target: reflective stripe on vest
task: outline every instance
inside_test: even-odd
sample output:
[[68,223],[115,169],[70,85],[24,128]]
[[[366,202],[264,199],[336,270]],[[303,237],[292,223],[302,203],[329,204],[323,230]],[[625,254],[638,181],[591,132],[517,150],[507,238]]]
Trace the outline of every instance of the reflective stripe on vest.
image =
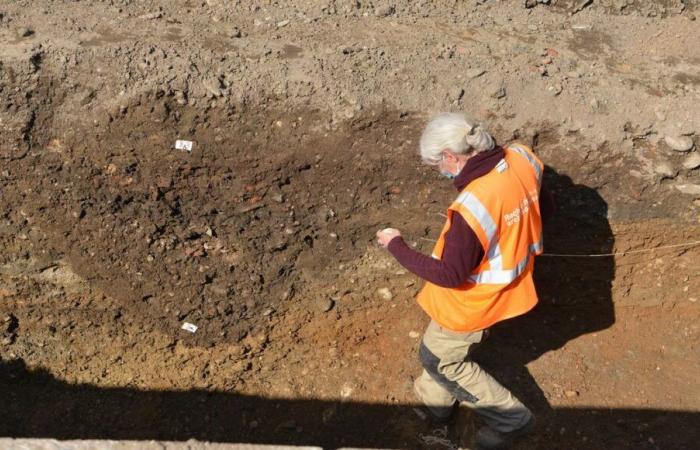
[[[470,281],[476,284],[509,284],[522,274],[528,264],[531,254],[541,253],[543,248],[541,235],[539,240],[529,246],[528,254],[512,269],[504,270],[502,254],[497,234],[498,228],[492,216],[479,199],[470,192],[464,191],[457,197],[456,202],[468,210],[478,223],[484,232],[488,243],[488,249],[486,254],[489,264],[489,269],[469,277]],[[535,171],[538,185],[541,181],[542,171],[539,165],[526,150],[516,145],[507,147],[526,158]],[[501,173],[508,169],[507,162],[503,159],[496,166],[497,171]],[[441,258],[434,252],[431,256],[435,259]]]
[[[458,196],[456,201],[467,209],[477,221],[483,230],[489,243],[486,255],[489,262],[489,269],[469,277],[470,281],[479,284],[509,284],[522,274],[528,264],[531,254],[541,253],[543,247],[542,242],[542,237],[536,242],[530,245],[528,253],[513,269],[503,270],[503,263],[499,240],[496,235],[497,225],[484,205],[470,192],[464,192]],[[536,161],[526,150],[516,145],[512,145],[508,147],[527,159],[535,172],[538,184],[541,183],[542,170]],[[508,169],[507,162],[503,160],[497,165],[499,174]]]
[[542,230],[538,204],[541,177],[544,173],[544,166],[526,145],[506,147],[503,159],[490,171],[464,188],[448,208],[447,218],[433,250],[433,257],[441,259],[444,254],[447,236],[457,213],[473,231],[483,251],[481,260],[460,285],[455,287],[446,287],[427,281],[418,296],[418,303],[432,319],[446,329],[461,332],[470,332],[485,329],[501,321],[524,314],[532,309],[538,301],[533,276],[535,254],[542,254]]
[[541,184],[542,172],[541,168],[535,159],[531,156],[529,152],[528,152],[517,144],[512,144],[507,147],[512,150],[526,158],[535,171],[535,173],[537,178],[538,184]]
[[486,254],[491,269],[502,270],[502,256],[499,241],[496,236],[497,226],[495,222],[486,208],[474,195],[469,192],[464,192],[458,196],[456,201],[467,209],[478,222],[486,235],[486,238],[489,244]]
[[505,159],[501,159],[497,164],[495,167],[498,173],[501,173],[508,169],[508,165]]
[[519,276],[523,273],[529,262],[531,255],[542,251],[542,238],[537,242],[530,245],[528,254],[523,258],[518,263],[514,269],[506,270],[487,270],[471,276],[469,277],[471,281],[477,284],[508,284],[515,280]]

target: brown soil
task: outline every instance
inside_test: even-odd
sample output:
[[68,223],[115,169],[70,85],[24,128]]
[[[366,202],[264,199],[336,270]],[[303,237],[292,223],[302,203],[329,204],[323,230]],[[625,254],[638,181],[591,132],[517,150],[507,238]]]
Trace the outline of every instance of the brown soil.
[[[666,245],[700,240],[697,198],[680,194],[677,186],[698,183],[698,169],[678,168],[673,176],[658,174],[659,161],[681,168],[688,155],[669,150],[661,138],[669,131],[692,137],[698,115],[640,107],[638,95],[674,97],[663,102],[690,103],[698,88],[693,75],[700,55],[664,41],[654,45],[680,60],[656,62],[674,68],[676,81],[656,81],[653,67],[631,73],[626,63],[609,55],[592,66],[603,74],[584,88],[570,75],[554,108],[587,109],[574,119],[559,121],[530,87],[529,69],[503,77],[512,106],[489,97],[477,106],[462,103],[491,87],[479,77],[456,97],[441,90],[416,65],[394,72],[398,59],[427,65],[444,79],[452,70],[441,62],[466,52],[476,59],[492,55],[499,65],[542,43],[512,33],[496,21],[509,15],[526,30],[533,13],[549,24],[566,24],[579,1],[508,10],[507,2],[464,2],[451,16],[474,22],[496,20],[491,28],[450,34],[457,44],[414,51],[406,48],[402,30],[414,21],[432,33],[449,35],[436,6],[395,2],[391,34],[367,4],[345,14],[339,2],[300,7],[307,18],[321,13],[281,40],[267,38],[297,24],[272,26],[262,13],[291,18],[294,4],[263,5],[251,12],[263,25],[247,24],[244,6],[204,1],[212,26],[195,14],[192,1],[160,8],[123,1],[101,11],[89,1],[80,12],[72,5],[50,17],[71,31],[64,38],[41,20],[55,9],[51,1],[27,13],[19,2],[0,11],[1,32],[14,40],[2,47],[2,195],[0,199],[0,380],[0,435],[81,438],[199,440],[399,448],[443,448],[421,437],[440,434],[412,413],[411,383],[421,370],[415,354],[426,318],[413,301],[422,283],[373,243],[376,229],[398,227],[415,247],[427,253],[442,225],[441,213],[454,195],[451,185],[418,161],[416,142],[426,118],[423,101],[433,109],[464,108],[485,117],[500,141],[520,140],[532,145],[548,166],[544,181],[556,194],[558,213],[546,226],[546,253],[601,254],[657,249],[608,257],[541,256],[536,264],[540,306],[529,315],[498,325],[475,357],[533,408],[539,419],[538,432],[517,448],[578,448],[683,449],[696,447],[700,404],[698,336],[699,247],[661,248]],[[695,36],[694,3],[669,1],[650,6],[635,2],[597,2],[572,16],[618,24],[621,31],[580,30],[560,37],[562,53],[579,59],[568,71],[608,52],[640,57],[620,42],[654,26]],[[478,422],[465,408],[445,431],[451,446],[468,446]],[[594,116],[583,98],[596,89],[621,97],[624,107],[601,101]],[[239,45],[216,30],[204,37],[192,33],[223,26],[242,29]],[[250,70],[222,69],[219,58],[232,54]],[[195,141],[192,153],[172,149],[177,138]],[[153,42],[139,42],[144,23],[154,25]],[[168,66],[189,71],[186,79],[170,78]],[[194,334],[180,328],[185,321],[199,326]],[[645,93],[624,93],[623,86],[642,87]],[[381,299],[379,288],[389,288],[393,299]],[[319,51],[327,37],[335,53]],[[218,70],[216,83],[199,81]],[[499,56],[498,41],[513,54]],[[118,34],[111,23],[129,22]],[[514,114],[530,105],[533,115]],[[648,126],[648,116],[666,117]]]

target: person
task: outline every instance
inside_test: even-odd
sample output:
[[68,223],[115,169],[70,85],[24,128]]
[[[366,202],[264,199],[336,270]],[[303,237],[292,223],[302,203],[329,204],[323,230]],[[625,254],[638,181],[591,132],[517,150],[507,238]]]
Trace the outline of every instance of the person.
[[544,166],[530,148],[517,142],[501,148],[483,126],[456,113],[441,113],[430,120],[420,138],[420,152],[423,162],[434,166],[446,177],[452,179],[459,194],[447,210],[447,219],[430,258],[408,247],[397,229],[390,228],[377,231],[377,242],[386,249],[407,269],[426,281],[416,300],[431,319],[422,339],[419,355],[424,370],[414,383],[414,391],[432,417],[440,422],[449,419],[455,403],[464,403],[482,417],[486,425],[477,431],[475,440],[478,447],[486,449],[507,447],[519,436],[533,430],[535,422],[534,414],[509,391],[469,358],[471,350],[485,339],[489,328],[496,323],[529,312],[538,301],[533,279],[534,258],[542,252],[542,216],[550,215],[554,208],[552,196],[542,185]]

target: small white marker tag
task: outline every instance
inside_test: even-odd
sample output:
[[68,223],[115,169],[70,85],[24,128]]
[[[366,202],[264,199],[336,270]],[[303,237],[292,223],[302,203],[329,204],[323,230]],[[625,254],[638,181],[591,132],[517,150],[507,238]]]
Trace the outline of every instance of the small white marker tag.
[[196,332],[198,328],[196,325],[186,322],[184,322],[181,328],[182,329],[192,333],[194,333]]
[[193,143],[192,141],[182,140],[176,140],[175,144],[175,148],[179,150],[183,150],[189,152],[191,152],[193,147]]

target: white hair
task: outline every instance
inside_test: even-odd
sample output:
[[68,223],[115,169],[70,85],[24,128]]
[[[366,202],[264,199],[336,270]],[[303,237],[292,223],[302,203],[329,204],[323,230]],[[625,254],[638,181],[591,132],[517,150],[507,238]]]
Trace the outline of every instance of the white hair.
[[420,153],[423,161],[434,164],[440,161],[442,151],[449,150],[457,154],[464,154],[487,151],[493,149],[495,145],[493,138],[481,124],[468,119],[463,115],[458,113],[440,113],[432,118],[426,126],[420,140]]

